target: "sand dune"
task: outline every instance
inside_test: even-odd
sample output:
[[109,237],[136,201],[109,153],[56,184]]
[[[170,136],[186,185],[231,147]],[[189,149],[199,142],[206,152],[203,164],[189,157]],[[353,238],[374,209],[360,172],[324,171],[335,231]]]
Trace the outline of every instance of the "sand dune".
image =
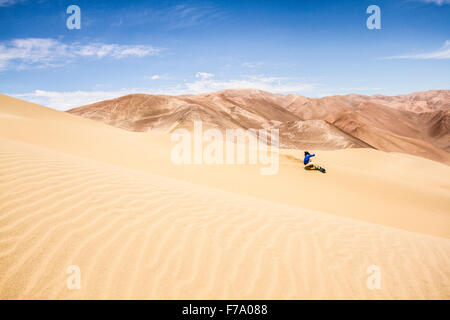
[[[326,175],[305,171],[298,161],[301,150],[284,150],[280,160],[280,172],[273,176],[261,176],[256,165],[214,166],[175,166],[170,160],[171,143],[167,135],[125,131],[94,121],[7,97],[0,96],[0,298],[4,299],[163,298],[243,298],[288,298],[450,299],[450,228],[449,205],[450,201],[449,166],[425,159],[398,153],[387,153],[371,149],[352,149],[319,152],[317,158],[329,170]],[[371,265],[379,265],[382,275],[382,289],[368,290],[366,268]],[[66,268],[77,264],[81,270],[81,290],[68,290]]]
[[212,127],[224,130],[231,128],[280,128],[280,143],[281,147],[299,149],[314,148],[322,150],[368,147],[390,152],[399,152],[416,155],[444,163],[450,164],[450,94],[448,90],[435,90],[391,97],[378,95],[372,96],[354,95],[308,98],[297,95],[284,95],[249,89],[234,89],[203,94],[176,96],[134,94],[73,109],[68,112],[131,131],[170,132],[178,128],[191,128],[195,120],[202,120],[205,127]]
[[[0,118],[0,136],[6,138],[124,167],[157,174],[198,184],[278,202],[400,228],[450,238],[450,228],[448,223],[449,177],[450,167],[435,162],[406,155],[402,156],[369,149],[347,149],[332,151],[321,151],[316,161],[329,169],[326,178],[310,174],[304,170],[300,160],[303,152],[298,150],[282,151],[287,154],[280,157],[280,168],[278,174],[271,176],[260,176],[260,166],[252,165],[174,165],[170,159],[171,149],[174,144],[168,135],[131,132],[117,129],[102,123],[46,108],[3,95],[4,110],[22,116],[14,119],[10,117]],[[348,209],[350,202],[354,210]]]
[[[0,298],[5,299],[28,298],[250,298],[450,298],[448,266],[450,262],[450,240],[402,231],[206,188],[150,174],[130,170],[1,139],[1,230]],[[366,267],[377,264],[383,272],[382,290],[372,291],[366,288]],[[81,268],[82,289],[71,291],[66,288],[66,267],[76,264]]]

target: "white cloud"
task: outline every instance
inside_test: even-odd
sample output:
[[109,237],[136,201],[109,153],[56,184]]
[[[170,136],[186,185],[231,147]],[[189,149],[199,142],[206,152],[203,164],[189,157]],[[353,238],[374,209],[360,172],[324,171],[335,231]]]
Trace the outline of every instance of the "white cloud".
[[64,110],[104,100],[116,98],[124,95],[137,93],[152,94],[180,95],[185,94],[195,94],[222,90],[227,89],[257,89],[275,93],[295,93],[310,92],[316,88],[318,84],[306,84],[300,83],[290,78],[276,77],[254,76],[247,77],[243,79],[221,80],[216,80],[212,79],[214,75],[210,73],[202,72],[197,72],[194,77],[201,79],[169,87],[159,88],[139,88],[123,89],[111,91],[66,91],[68,92],[38,90],[28,93],[12,95],[18,98],[60,110]]
[[309,91],[315,88],[316,84],[310,84],[300,83],[294,79],[289,78],[277,77],[255,76],[250,76],[242,79],[220,80],[210,79],[212,78],[211,74],[207,74],[208,76],[196,76],[202,79],[192,82],[187,82],[185,83],[187,90],[191,93],[202,93],[227,89],[233,89],[237,88],[246,89],[257,89],[277,93],[283,93],[302,92]]
[[230,16],[227,12],[223,11],[222,6],[212,4],[211,1],[201,3],[197,0],[195,4],[191,1],[171,1],[179,4],[170,5],[168,1],[160,1],[161,5],[159,9],[145,5],[143,6],[137,5],[140,9],[134,10],[136,6],[130,7],[111,17],[116,22],[111,25],[116,27],[124,25],[131,26],[144,25],[148,26],[150,25],[157,26],[159,29],[167,31],[168,30],[183,29],[202,26],[214,25]]
[[264,64],[261,62],[245,62],[240,65],[247,68],[251,68],[251,69],[260,67]]
[[65,92],[38,90],[33,91],[35,92],[14,95],[15,97],[35,103],[61,110],[66,110],[75,107],[104,100],[116,98],[131,93],[138,93],[133,90],[122,89],[115,91],[69,91]]
[[0,0],[0,7],[4,7],[11,6],[15,4],[24,1],[22,0]]
[[205,72],[197,72],[195,75],[196,78],[202,78],[200,79],[204,80],[214,77],[214,74],[209,73]]
[[134,46],[125,45],[109,44],[105,44],[97,43],[99,44],[79,45],[75,45],[69,48],[73,50],[75,55],[84,56],[96,56],[100,58],[107,56],[119,59],[129,56],[143,57],[145,56],[158,54],[160,50],[149,46],[138,45]]
[[126,45],[98,43],[82,44],[78,43],[66,44],[54,39],[42,38],[27,38],[25,39],[15,39],[8,42],[0,44],[0,70],[13,68],[20,69],[31,67],[46,67],[66,64],[69,59],[84,57],[95,57],[100,59],[106,57],[110,57],[116,59],[121,59],[127,57],[141,57],[155,55],[159,53],[161,49],[143,45]]
[[171,79],[171,76],[168,74],[153,74],[155,75],[148,76],[144,76],[144,79],[151,80],[166,80]]
[[423,0],[423,2],[429,3],[433,3],[438,5],[440,6],[444,4],[450,4],[450,0]]
[[202,24],[209,22],[216,22],[223,18],[223,12],[216,7],[212,6],[191,6],[187,4],[180,4],[170,8],[168,8],[159,13],[160,19],[165,22],[168,22],[171,28],[186,28]]
[[10,94],[14,97],[63,111],[73,108],[101,101],[120,97],[125,95],[141,93],[142,94],[162,94],[175,95],[188,93],[187,92],[184,86],[177,86],[165,89],[141,88],[125,88],[117,90],[107,91],[80,91],[82,90],[74,91],[56,91],[36,90],[32,92],[20,94]]
[[450,40],[447,40],[441,48],[435,51],[429,52],[428,53],[412,54],[400,55],[381,58],[384,59],[450,59]]

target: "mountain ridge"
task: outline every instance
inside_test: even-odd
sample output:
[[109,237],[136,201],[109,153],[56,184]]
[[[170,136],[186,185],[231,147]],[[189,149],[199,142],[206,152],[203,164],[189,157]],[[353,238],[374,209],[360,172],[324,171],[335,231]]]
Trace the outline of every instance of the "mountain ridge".
[[192,129],[193,121],[202,121],[205,128],[232,129],[245,129],[278,128],[280,132],[280,146],[285,148],[329,150],[345,148],[374,148],[382,151],[407,153],[450,164],[450,90],[433,90],[395,96],[385,96],[379,95],[367,96],[354,94],[329,96],[321,98],[309,98],[294,94],[282,95],[255,89],[230,89],[214,92],[174,96],[162,95],[132,94],[79,107],[66,112],[99,121],[130,131],[152,131],[169,133],[178,128]]

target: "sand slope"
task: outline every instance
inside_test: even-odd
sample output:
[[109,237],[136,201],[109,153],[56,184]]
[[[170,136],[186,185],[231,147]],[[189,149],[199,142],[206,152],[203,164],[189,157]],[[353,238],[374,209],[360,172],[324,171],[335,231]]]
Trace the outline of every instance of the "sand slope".
[[450,167],[436,162],[411,156],[366,149],[348,149],[333,151],[320,151],[315,161],[329,169],[325,176],[305,171],[301,162],[302,151],[297,150],[286,151],[289,155],[280,157],[280,168],[277,175],[263,177],[260,173],[260,166],[250,165],[209,165],[175,166],[169,158],[174,145],[169,136],[125,131],[98,122],[46,108],[9,97],[3,96],[1,109],[6,116],[0,117],[0,137],[7,138],[115,165],[161,175],[219,189],[252,196],[259,198],[297,206],[418,232],[450,238],[449,210],[450,196]]
[[[171,143],[166,136],[123,131],[92,121],[3,96],[0,105],[0,299],[32,298],[186,298],[359,298],[450,299],[450,226],[449,207],[450,199],[449,166],[403,154],[390,154],[374,150],[360,149],[320,152],[320,161],[329,171],[326,175],[305,171],[297,161],[299,150],[287,150],[281,158],[280,173],[274,176],[261,176],[256,166],[174,166],[169,159]],[[367,267],[373,264],[380,266],[382,274],[382,290],[370,290],[366,287]],[[66,268],[77,264],[81,269],[81,290],[68,290]]]
[[[0,297],[4,299],[29,298],[283,298],[450,298],[449,280],[450,240],[406,232],[384,227],[210,189],[158,176],[112,166],[1,139],[0,147],[1,175],[0,243],[1,263]],[[372,291],[366,288],[366,267],[377,264],[382,270],[382,290]],[[81,268],[82,290],[69,291],[66,287],[66,267],[75,264]]]

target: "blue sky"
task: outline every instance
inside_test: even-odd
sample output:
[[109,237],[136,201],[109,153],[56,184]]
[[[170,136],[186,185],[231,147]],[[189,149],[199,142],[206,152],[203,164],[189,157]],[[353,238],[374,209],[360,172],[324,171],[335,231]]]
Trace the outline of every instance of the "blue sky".
[[[283,0],[197,1],[144,1],[80,0],[62,1],[0,0],[0,92],[62,110],[131,93],[179,94],[207,92],[230,88],[255,88],[278,93],[296,93],[311,97],[348,93],[393,95],[433,89],[450,89],[450,0],[342,1],[287,1]],[[81,8],[81,29],[69,30],[66,25],[67,7],[74,4]],[[366,25],[368,5],[377,4],[381,10],[381,29],[369,30]]]

